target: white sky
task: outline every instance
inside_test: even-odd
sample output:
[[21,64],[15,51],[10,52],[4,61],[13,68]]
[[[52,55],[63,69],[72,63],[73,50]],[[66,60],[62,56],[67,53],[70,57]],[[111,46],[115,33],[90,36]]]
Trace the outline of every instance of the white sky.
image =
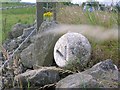
[[[72,0],[73,3],[80,3],[88,0]],[[23,2],[28,2],[35,3],[37,1],[35,0],[20,0]],[[95,1],[103,2],[107,2],[111,3],[113,1],[111,0],[97,0]],[[120,0],[113,0],[114,3],[120,1]]]

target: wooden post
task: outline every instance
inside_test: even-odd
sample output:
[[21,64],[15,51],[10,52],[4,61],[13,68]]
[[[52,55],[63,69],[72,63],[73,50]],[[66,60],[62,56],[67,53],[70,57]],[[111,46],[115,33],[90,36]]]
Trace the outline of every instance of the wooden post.
[[55,13],[57,13],[56,10],[56,2],[54,2],[53,5],[54,10],[53,13],[54,11],[53,15],[54,13],[53,20],[56,21],[57,14]]
[[44,3],[42,2],[36,2],[36,10],[37,8],[36,13],[36,17],[37,21],[36,19],[37,23],[37,30],[38,32],[39,28],[43,21],[43,17],[44,9],[43,10]]

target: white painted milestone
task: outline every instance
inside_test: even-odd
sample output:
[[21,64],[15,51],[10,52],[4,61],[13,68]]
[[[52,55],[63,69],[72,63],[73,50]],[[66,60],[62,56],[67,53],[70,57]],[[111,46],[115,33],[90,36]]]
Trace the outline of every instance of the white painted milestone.
[[79,33],[71,32],[69,32],[65,34],[59,38],[55,45],[54,50],[54,57],[56,64],[60,67],[65,67],[71,64],[75,65],[78,62],[80,66],[85,67],[83,66],[87,65],[88,62],[91,55],[91,46],[87,38],[81,34]]

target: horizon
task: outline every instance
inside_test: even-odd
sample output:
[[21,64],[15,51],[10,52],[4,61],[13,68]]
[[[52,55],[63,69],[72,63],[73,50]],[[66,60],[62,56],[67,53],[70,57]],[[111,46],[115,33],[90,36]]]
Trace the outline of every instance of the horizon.
[[[120,0],[106,0],[108,1],[104,0],[90,0],[93,1],[99,1],[101,3],[108,4],[112,3],[115,4],[120,1]],[[71,3],[78,4],[80,4],[89,0],[71,0]],[[21,2],[36,3],[36,0],[21,0]]]

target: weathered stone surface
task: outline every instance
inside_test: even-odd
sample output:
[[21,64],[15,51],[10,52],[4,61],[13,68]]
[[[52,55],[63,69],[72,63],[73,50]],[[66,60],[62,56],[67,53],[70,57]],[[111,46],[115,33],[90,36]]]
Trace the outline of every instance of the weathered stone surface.
[[60,88],[118,88],[118,82],[120,82],[119,78],[118,78],[120,75],[120,73],[119,73],[117,68],[116,65],[115,66],[109,58],[108,60],[101,62],[95,65],[91,68],[83,72],[67,76],[67,77],[59,81],[56,85],[56,90]]
[[70,65],[79,65],[81,67],[85,67],[89,60],[91,53],[91,46],[89,42],[86,37],[85,37],[81,34],[73,32],[70,32],[66,34],[59,38],[59,39],[56,43],[54,49],[54,58],[57,65],[61,67],[66,67]]
[[10,43],[8,43],[8,48],[9,46],[8,50],[11,51],[12,51],[18,47],[18,45],[17,41],[13,39],[13,41],[12,39]]
[[3,46],[7,51],[9,48],[8,44],[12,41],[8,39],[4,41]]
[[51,31],[49,31],[47,32],[41,33],[36,36],[35,39],[34,54],[35,61],[37,61],[36,64],[36,65],[41,66],[51,66],[53,62],[53,58],[54,60],[53,55],[54,46],[56,42],[61,35],[60,33],[55,33]]
[[34,48],[34,44],[30,44],[28,47],[21,52],[21,61],[24,66],[28,68],[32,68],[36,61],[34,60],[33,55]]
[[57,24],[58,23],[54,21],[48,22],[48,21],[44,21],[41,25],[39,29],[39,32],[38,33],[44,32],[49,30],[47,29],[54,28]]
[[22,35],[23,33],[23,29],[30,27],[28,26],[30,25],[20,24],[22,23],[19,23],[15,24],[12,28],[11,34],[12,36],[10,37],[14,38],[18,38],[17,37]]
[[105,89],[106,88],[111,88],[109,87],[117,88],[118,86],[118,82],[120,82],[119,78],[118,78],[120,75],[120,74],[116,65],[113,64],[111,59],[106,59],[108,60],[103,61],[99,63],[98,63],[91,68],[81,73],[85,74],[89,74],[93,76],[95,78],[100,82],[101,82]]
[[36,28],[33,26],[34,27],[27,28],[23,30],[23,33],[21,37],[24,38],[26,38],[31,32],[32,31]]
[[56,90],[58,90],[62,88],[97,88],[101,86],[91,75],[78,73],[76,74],[70,75],[63,79],[59,81],[56,85]]
[[15,84],[20,83],[24,86],[22,87],[26,87],[28,84],[29,81],[30,87],[36,86],[40,86],[39,87],[49,84],[52,84],[57,82],[61,79],[62,75],[68,76],[67,75],[71,74],[71,72],[64,72],[64,70],[59,68],[51,67],[41,67],[40,69],[32,70],[26,72],[18,75],[19,76],[16,76],[14,80],[15,80]]
[[0,90],[4,89],[3,88],[2,77],[0,74]]

